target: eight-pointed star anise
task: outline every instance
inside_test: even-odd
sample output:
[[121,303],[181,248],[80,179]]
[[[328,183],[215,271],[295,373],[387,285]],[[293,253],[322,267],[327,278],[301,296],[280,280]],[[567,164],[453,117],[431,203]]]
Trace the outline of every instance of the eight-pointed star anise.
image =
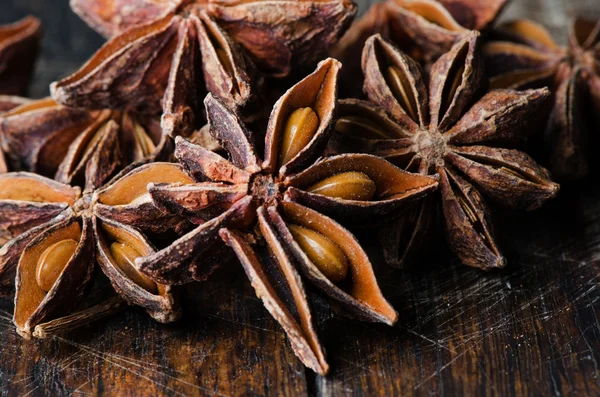
[[[353,99],[341,101],[336,135],[349,151],[361,150],[384,157],[398,165],[427,174],[439,173],[440,179],[440,198],[449,244],[464,264],[485,269],[502,267],[505,262],[497,247],[492,234],[489,212],[482,195],[505,207],[533,210],[558,193],[558,186],[550,180],[549,174],[524,153],[508,148],[526,140],[536,112],[549,94],[547,89],[522,91],[494,90],[481,96],[484,85],[480,57],[478,53],[478,34],[473,32],[432,65],[428,85],[417,63],[378,35],[372,36],[366,43],[363,54],[364,88],[371,102]],[[382,233],[387,260],[398,266],[421,244],[437,210],[437,202],[427,199]]]
[[[494,22],[509,0],[388,0],[372,4],[362,17],[352,25],[332,51],[332,55],[343,62],[342,81],[351,83],[361,74],[360,58],[366,40],[374,34],[379,34],[390,41],[414,59],[424,63],[430,63],[446,52],[458,41],[462,39],[472,30],[485,30]],[[360,87],[351,91],[357,84],[343,84],[349,86],[341,93],[351,96],[360,96]]]
[[522,89],[550,86],[555,94],[552,112],[547,124],[546,132],[550,169],[558,179],[576,179],[586,176],[589,169],[590,153],[586,147],[595,142],[589,142],[589,130],[595,128],[600,119],[597,115],[600,110],[600,19],[594,21],[577,18],[571,25],[568,47],[562,47],[555,43],[550,34],[539,24],[526,20],[519,20],[503,24],[494,30],[495,40],[485,44],[484,49],[488,69],[494,77],[490,81],[492,87]]
[[336,108],[339,62],[329,58],[319,64],[317,70],[286,92],[274,106],[268,124],[263,161],[259,158],[252,134],[226,105],[209,94],[205,101],[211,132],[229,155],[227,159],[178,137],[175,154],[196,184],[151,184],[148,188],[155,205],[171,213],[185,215],[199,226],[159,252],[136,260],[140,270],[158,282],[169,284],[179,284],[204,279],[209,271],[205,260],[223,251],[225,244],[235,252],[254,288],[270,313],[283,327],[297,356],[309,367],[320,374],[328,373],[328,365],[314,329],[312,316],[301,274],[336,303],[361,319],[393,324],[398,315],[381,294],[369,259],[353,235],[334,220],[368,221],[394,215],[401,208],[433,191],[438,185],[434,178],[406,172],[378,157],[365,154],[349,154],[316,160],[321,154],[329,138]]
[[[73,2],[73,8],[93,27],[112,38],[78,72],[51,86],[54,98],[65,105],[98,108],[126,108],[155,113],[162,111],[162,127],[170,135],[188,136],[202,117],[201,101],[206,89],[246,117],[254,117],[260,82],[252,61],[263,71],[276,75],[287,75],[291,69],[314,61],[337,40],[350,23],[356,11],[355,5],[349,0],[302,0],[298,1],[266,0],[239,2],[204,0],[136,0],[132,1],[86,0]],[[199,71],[204,70],[204,84]]]
[[36,18],[29,16],[13,24],[0,26],[0,94],[5,95],[23,95],[26,90],[33,72],[35,60],[37,56],[41,39],[41,22]]
[[[175,216],[161,213],[154,207],[146,189],[147,183],[188,183],[193,182],[178,164],[156,162],[139,166],[121,174],[100,189],[87,189],[82,192],[80,188],[60,183],[33,173],[19,172],[0,175],[0,244],[4,244],[0,252],[0,286],[3,293],[10,293],[14,283],[16,289],[15,298],[14,321],[18,333],[27,338],[32,336],[43,337],[43,323],[71,313],[81,301],[96,264],[98,264],[118,294],[129,303],[143,307],[152,317],[161,322],[175,321],[180,313],[170,287],[153,281],[139,272],[134,265],[135,258],[155,253],[154,247],[139,230],[160,232],[179,225],[182,221]],[[89,166],[86,175],[97,181],[100,177],[91,175],[94,170]]]
[[[34,101],[29,101],[0,115],[0,147],[5,155],[10,171],[27,171],[54,178],[59,182],[83,186],[84,182],[90,183],[89,188],[96,188],[118,172],[125,166],[132,163],[168,159],[172,153],[172,139],[162,134],[158,121],[151,118],[138,117],[130,113],[109,110],[91,111],[85,109],[65,107],[48,98]],[[89,167],[91,174],[86,178],[85,172]],[[12,96],[13,103],[19,98]]]

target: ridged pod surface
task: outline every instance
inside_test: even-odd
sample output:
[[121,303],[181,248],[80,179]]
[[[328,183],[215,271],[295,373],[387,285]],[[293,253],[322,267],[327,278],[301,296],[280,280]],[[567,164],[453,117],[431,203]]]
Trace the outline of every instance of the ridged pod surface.
[[314,327],[314,320],[304,283],[309,282],[326,294],[334,305],[363,320],[394,324],[398,315],[381,293],[369,259],[354,236],[339,223],[354,218],[371,219],[397,216],[402,207],[419,200],[437,188],[437,181],[432,177],[408,173],[377,157],[365,154],[349,155],[320,159],[330,137],[336,114],[339,62],[329,58],[319,63],[317,69],[286,92],[275,104],[268,122],[263,160],[258,154],[253,134],[227,105],[210,94],[205,100],[210,132],[228,154],[227,158],[180,138],[176,139],[176,156],[195,184],[150,184],[149,191],[156,206],[167,212],[186,217],[199,226],[162,250],[137,260],[138,267],[155,281],[167,284],[182,284],[204,279],[211,269],[212,258],[222,250],[224,244],[232,249],[266,308],[284,329],[297,356],[309,367],[319,374],[327,374],[329,367]]
[[525,143],[534,130],[535,123],[543,113],[539,111],[550,95],[547,89],[519,91],[502,89],[486,92],[477,33],[472,31],[432,65],[427,80],[416,62],[379,35],[368,38],[363,51],[362,64],[365,77],[364,88],[369,100],[350,99],[342,100],[330,150],[334,152],[362,152],[377,155],[405,169],[416,171],[423,175],[439,175],[439,200],[425,199],[397,220],[393,220],[380,232],[387,262],[400,267],[430,240],[425,238],[434,225],[439,207],[445,223],[449,245],[464,264],[487,270],[505,266],[505,261],[494,239],[490,212],[484,198],[507,208],[531,210],[538,208],[558,193],[559,186],[551,180],[549,172],[524,153],[513,148]]

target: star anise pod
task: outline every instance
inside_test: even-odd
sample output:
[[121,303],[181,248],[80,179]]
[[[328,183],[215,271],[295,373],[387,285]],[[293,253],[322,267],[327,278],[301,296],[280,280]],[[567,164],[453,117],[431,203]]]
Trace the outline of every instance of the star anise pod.
[[[168,159],[172,152],[172,140],[162,133],[158,121],[129,113],[110,110],[92,111],[80,108],[70,108],[58,104],[53,100],[48,98],[28,102],[0,115],[0,147],[6,156],[9,167],[12,171],[24,170],[51,177],[66,184],[76,184],[82,186],[86,182],[90,184],[87,188],[96,188],[130,163]],[[84,177],[89,164],[93,168],[92,173],[97,179]],[[103,165],[98,173],[100,160]]]
[[557,194],[559,186],[551,181],[548,173],[523,152],[511,148],[526,140],[537,111],[549,95],[548,89],[522,91],[494,90],[483,94],[485,86],[478,48],[478,34],[474,32],[433,63],[428,82],[417,63],[379,35],[372,36],[366,43],[363,54],[364,88],[371,102],[354,99],[341,101],[336,127],[338,142],[351,151],[359,150],[378,155],[410,170],[416,170],[423,174],[440,174],[439,200],[425,200],[382,233],[386,259],[393,264],[400,265],[424,240],[428,228],[432,226],[437,205],[441,204],[449,245],[464,264],[484,269],[504,267],[505,261],[494,240],[489,209],[483,197],[505,207],[533,210]]
[[352,90],[354,79],[361,74],[360,59],[366,40],[374,34],[379,34],[420,62],[425,64],[430,63],[446,52],[458,41],[462,40],[472,30],[486,30],[495,20],[507,4],[509,0],[493,0],[489,1],[465,0],[388,0],[372,4],[362,17],[352,25],[332,51],[332,55],[343,62],[342,82],[349,82],[343,93],[349,96],[357,96],[361,95],[360,88]]
[[[295,67],[313,62],[340,37],[351,21],[356,11],[355,5],[349,0],[299,1],[266,0],[240,3],[193,0],[152,1],[146,0],[125,1],[88,0],[72,2],[73,8],[94,28],[112,38],[89,62],[73,75],[52,85],[53,97],[65,105],[98,108],[130,108],[153,113],[163,112],[162,125],[167,134],[188,136],[201,117],[201,100],[208,90],[246,118],[256,115],[257,96],[260,92],[260,79],[255,72],[253,62],[264,72],[277,76],[285,76]],[[197,73],[202,67],[204,79]]]
[[28,16],[19,21],[12,24],[0,26],[0,94],[5,95],[23,95],[26,90],[33,71],[35,61],[39,50],[41,38],[41,24],[39,20],[31,16]]
[[494,87],[520,89],[550,86],[554,94],[553,108],[547,124],[548,150],[550,157],[550,169],[556,177],[562,179],[575,179],[587,176],[589,169],[590,153],[586,148],[594,143],[589,143],[589,130],[595,128],[600,119],[597,115],[600,110],[600,20],[593,21],[579,18],[572,23],[569,35],[569,43],[567,47],[559,46],[543,26],[529,20],[519,20],[503,24],[494,30],[495,40],[489,42],[483,47],[488,69],[493,76],[490,83]]
[[[16,96],[4,95],[0,95],[0,117],[5,112],[10,110],[14,108],[25,104],[30,102],[30,100],[22,97]],[[1,148],[1,144],[2,140],[0,136],[0,174],[8,172],[8,166],[5,158],[4,153]]]
[[[130,304],[141,306],[157,321],[168,322],[176,320],[180,313],[170,287],[153,281],[139,272],[134,265],[135,258],[152,254],[156,250],[139,230],[157,231],[171,227],[179,221],[175,216],[160,213],[153,205],[146,189],[147,183],[191,183],[192,181],[177,164],[156,162],[139,166],[119,176],[99,189],[89,188],[85,190],[55,181],[33,173],[19,172],[0,175],[0,244],[5,243],[0,252],[0,284],[4,293],[8,293],[15,282],[15,299],[14,320],[18,333],[24,337],[43,337],[46,332],[45,322],[71,313],[81,301],[97,263],[118,294]],[[88,162],[86,176],[98,182],[104,173]],[[76,326],[70,317],[69,327]]]
[[227,105],[209,94],[205,101],[211,133],[229,154],[226,158],[177,137],[175,154],[195,183],[191,184],[151,184],[148,188],[155,205],[171,213],[184,215],[200,226],[159,252],[136,260],[140,270],[157,281],[167,284],[181,284],[204,279],[209,272],[206,259],[222,253],[226,244],[235,252],[253,286],[267,309],[287,333],[296,355],[309,367],[320,374],[328,373],[328,365],[313,325],[313,318],[303,283],[306,279],[340,306],[361,319],[393,324],[398,315],[381,294],[369,259],[353,235],[332,218],[361,222],[392,216],[401,208],[433,191],[438,185],[434,178],[408,173],[375,156],[360,154],[349,154],[317,160],[329,138],[336,108],[337,77],[341,64],[331,58],[319,63],[316,71],[287,91],[274,106],[268,123],[263,162],[259,157],[252,134]]
[[3,113],[20,106],[32,102],[32,100],[24,97],[9,95],[0,95],[0,117]]

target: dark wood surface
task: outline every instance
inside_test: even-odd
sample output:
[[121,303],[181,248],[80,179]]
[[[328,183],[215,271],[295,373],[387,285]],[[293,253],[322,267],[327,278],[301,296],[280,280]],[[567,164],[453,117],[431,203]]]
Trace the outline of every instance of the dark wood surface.
[[[296,359],[280,327],[272,320],[249,286],[241,267],[231,262],[205,283],[188,286],[185,291],[185,320],[167,326],[154,323],[140,310],[132,309],[76,332],[41,342],[22,340],[12,328],[12,301],[0,300],[0,396],[84,395],[315,395],[319,396],[364,395],[600,395],[600,267],[600,190],[594,177],[587,185],[565,186],[559,198],[536,214],[499,213],[504,250],[510,264],[506,270],[487,274],[460,266],[449,256],[424,264],[416,271],[394,271],[379,265],[376,269],[385,294],[401,315],[396,327],[366,324],[322,313],[320,333],[332,368],[330,377],[315,376]],[[0,23],[12,21],[31,12],[45,21],[44,53],[38,65],[32,96],[45,96],[49,82],[72,71],[101,44],[103,40],[68,11],[67,0],[40,1],[2,0]],[[528,16],[545,22],[561,38],[569,16],[599,8],[597,0],[573,1],[516,2],[506,12],[506,17]],[[376,266],[381,262],[374,244],[370,244]]]

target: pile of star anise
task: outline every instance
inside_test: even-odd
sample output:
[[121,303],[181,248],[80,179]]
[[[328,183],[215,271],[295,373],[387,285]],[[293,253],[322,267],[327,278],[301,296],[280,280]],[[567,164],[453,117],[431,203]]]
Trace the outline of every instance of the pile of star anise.
[[316,373],[327,374],[329,367],[316,330],[313,295],[324,295],[338,314],[394,325],[398,314],[381,294],[372,264],[352,230],[377,231],[386,261],[395,267],[424,260],[422,247],[444,237],[461,263],[486,270],[504,267],[506,260],[496,242],[491,209],[497,206],[526,210],[537,209],[559,192],[544,164],[559,179],[583,178],[592,165],[587,150],[593,143],[600,103],[600,21],[575,20],[566,49],[556,44],[543,26],[524,20],[493,26],[507,0],[389,0],[375,4],[351,26],[357,7],[349,0],[261,0],[250,2],[206,0],[70,0],[74,11],[109,40],[81,69],[50,86],[52,97],[36,100],[21,98],[31,75],[40,39],[40,22],[32,16],[0,30],[0,290],[15,300],[14,323],[20,336],[41,338],[81,326],[129,305],[140,306],[159,322],[176,321],[181,315],[176,293],[179,285],[206,280],[217,267],[241,266],[268,311],[282,325],[297,356]]

